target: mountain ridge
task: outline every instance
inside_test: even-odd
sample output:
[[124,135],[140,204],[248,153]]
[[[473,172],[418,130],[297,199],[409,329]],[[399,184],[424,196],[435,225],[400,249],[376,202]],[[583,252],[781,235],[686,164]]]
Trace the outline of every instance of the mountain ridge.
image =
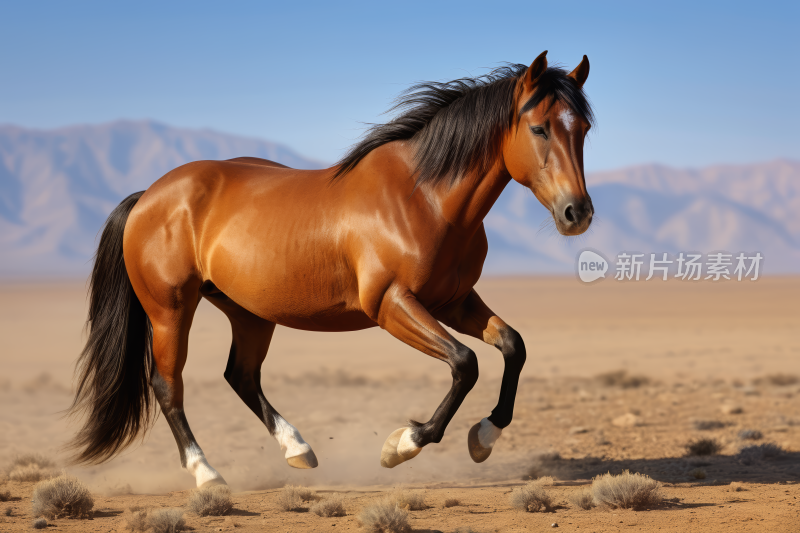
[[[484,271],[488,274],[571,273],[579,250],[590,247],[601,251],[612,259],[618,252],[635,250],[646,253],[762,251],[766,273],[800,273],[800,161],[780,159],[745,165],[716,165],[695,169],[680,169],[659,164],[641,165],[587,174],[587,185],[597,211],[596,221],[585,236],[567,239],[539,229],[551,216],[528,190],[511,181],[485,220],[490,249]],[[165,173],[189,161],[204,159],[227,159],[245,155],[271,159],[296,168],[325,168],[325,164],[303,156],[278,143],[223,133],[210,129],[177,128],[152,120],[124,120],[107,123],[69,126],[50,130],[0,124],[0,278],[76,277],[88,274],[98,233],[109,212],[128,194],[146,188]]]

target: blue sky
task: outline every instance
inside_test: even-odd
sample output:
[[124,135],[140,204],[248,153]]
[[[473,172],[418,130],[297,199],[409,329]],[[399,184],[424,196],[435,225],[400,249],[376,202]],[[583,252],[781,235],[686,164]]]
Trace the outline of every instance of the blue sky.
[[281,142],[310,157],[333,163],[363,131],[363,123],[379,121],[395,95],[412,82],[476,75],[503,62],[529,63],[546,48],[550,60],[572,69],[586,53],[592,68],[586,87],[600,122],[585,151],[588,171],[649,162],[683,166],[760,161],[779,157],[800,158],[800,76],[797,29],[800,13],[798,2],[463,2],[188,2],[0,1],[0,6],[0,122],[42,128],[119,119],[155,119],[175,126],[208,128]]

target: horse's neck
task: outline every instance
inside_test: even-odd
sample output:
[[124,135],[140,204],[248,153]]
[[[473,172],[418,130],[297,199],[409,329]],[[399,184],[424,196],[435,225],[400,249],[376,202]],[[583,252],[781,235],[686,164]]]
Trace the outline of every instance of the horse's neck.
[[438,196],[438,203],[441,207],[442,216],[452,225],[471,235],[479,228],[487,214],[511,179],[502,161],[498,161],[485,176],[468,176],[463,178],[451,187],[441,186],[432,192]]

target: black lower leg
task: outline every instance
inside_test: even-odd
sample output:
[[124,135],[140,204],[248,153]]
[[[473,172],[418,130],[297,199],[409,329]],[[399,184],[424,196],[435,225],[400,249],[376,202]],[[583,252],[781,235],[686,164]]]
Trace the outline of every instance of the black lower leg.
[[519,377],[526,360],[526,350],[521,337],[516,331],[509,327],[501,332],[502,340],[499,347],[503,354],[505,365],[498,403],[488,418],[497,428],[506,428],[512,421],[515,401],[518,385]]
[[182,466],[187,468],[187,459],[186,454],[187,450],[196,447],[199,451],[199,446],[191,430],[182,405],[175,405],[173,391],[156,369],[154,369],[151,379],[151,385],[167,422],[172,432],[178,447]]
[[417,445],[421,447],[433,442],[438,443],[442,440],[445,429],[469,392],[474,386],[477,381],[479,372],[477,358],[472,350],[462,345],[457,350],[449,359],[452,371],[453,383],[450,390],[429,421],[423,424],[418,422],[410,421],[415,430],[412,438]]

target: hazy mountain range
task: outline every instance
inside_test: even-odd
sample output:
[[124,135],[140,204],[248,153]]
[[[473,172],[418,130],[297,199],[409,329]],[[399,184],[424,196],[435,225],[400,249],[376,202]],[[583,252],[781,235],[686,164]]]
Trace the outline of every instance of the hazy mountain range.
[[[588,175],[587,182],[598,217],[587,235],[569,239],[555,235],[547,212],[528,190],[512,182],[486,219],[490,248],[485,273],[573,273],[577,251],[590,246],[613,260],[618,252],[760,252],[764,256],[763,273],[800,272],[800,161],[779,160],[760,164],[709,167],[695,170],[646,165]],[[224,159],[246,155],[271,159],[297,168],[323,168],[325,164],[301,156],[281,144],[209,131],[176,128],[149,121],[122,121],[106,124],[69,127],[53,130],[37,130],[0,125],[0,276],[17,278],[85,276],[89,269],[98,231],[110,210],[126,195],[145,188],[168,171],[184,163],[202,159]]]

